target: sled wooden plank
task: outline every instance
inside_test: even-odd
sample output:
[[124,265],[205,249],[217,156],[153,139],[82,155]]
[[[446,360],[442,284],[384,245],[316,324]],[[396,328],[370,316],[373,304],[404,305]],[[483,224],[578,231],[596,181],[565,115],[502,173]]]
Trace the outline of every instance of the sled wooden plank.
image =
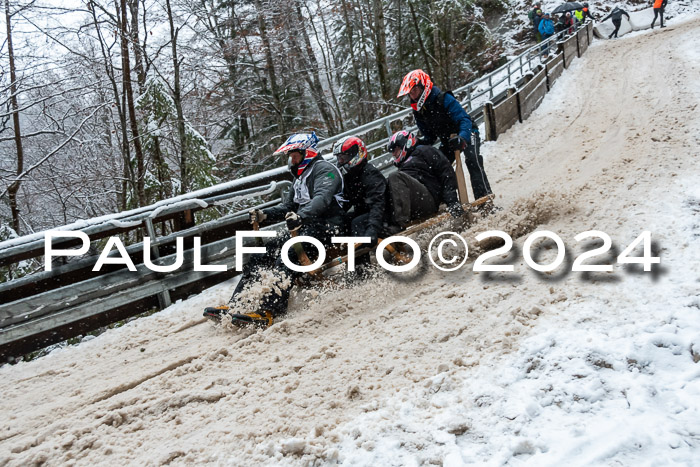
[[[463,167],[461,157],[461,150],[455,150],[454,153],[456,165],[456,174],[458,189],[458,193],[459,199],[462,204],[465,204],[469,202],[466,186],[466,181]],[[458,136],[452,133],[451,138]]]

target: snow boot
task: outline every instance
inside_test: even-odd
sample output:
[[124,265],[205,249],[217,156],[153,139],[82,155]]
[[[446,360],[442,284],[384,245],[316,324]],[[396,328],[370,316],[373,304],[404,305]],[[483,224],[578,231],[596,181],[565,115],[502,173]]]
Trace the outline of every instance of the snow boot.
[[253,326],[262,328],[266,328],[270,326],[274,323],[274,315],[269,311],[260,311],[258,312],[252,312],[241,314],[231,314],[232,324],[240,327]]
[[490,215],[503,210],[503,209],[495,204],[492,199],[491,199],[475,207],[475,212],[479,214],[482,218],[486,218]]
[[242,314],[234,313],[230,313],[230,306],[206,307],[202,315],[218,323],[223,319],[224,315],[229,315],[231,318],[232,324],[242,327],[250,325],[253,325],[257,327],[268,327],[274,323],[274,316],[270,311],[251,312]]

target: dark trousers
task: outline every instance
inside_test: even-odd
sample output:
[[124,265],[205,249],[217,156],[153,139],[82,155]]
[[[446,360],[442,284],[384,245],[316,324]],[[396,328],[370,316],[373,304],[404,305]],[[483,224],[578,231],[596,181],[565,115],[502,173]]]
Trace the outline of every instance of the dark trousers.
[[[284,243],[291,237],[289,232],[281,233],[265,245],[267,250],[266,254],[252,254],[249,261],[245,266],[242,276],[234,291],[230,301],[234,302],[247,285],[261,281],[261,273],[265,270],[271,271],[274,276],[274,280],[270,287],[272,290],[263,296],[259,305],[258,311],[269,311],[276,316],[286,312],[289,298],[294,281],[303,274],[285,267],[281,257],[281,250]],[[331,238],[343,233],[339,226],[331,223],[306,223],[300,228],[299,236],[310,236],[319,240],[325,246],[331,245]],[[300,264],[294,249],[289,248],[289,259],[296,264]],[[312,246],[305,246],[308,255],[313,258],[312,252],[316,249]]]
[[653,30],[657,17],[660,17],[660,27],[664,27],[663,16],[664,10],[663,6],[662,8],[655,8],[653,9],[654,13],[654,18],[651,24],[651,27]]
[[478,136],[476,136],[475,144],[471,144],[463,151],[467,168],[469,173],[472,189],[476,200],[493,193],[484,168],[484,163],[483,158],[479,153],[480,140]]
[[[350,223],[349,230],[351,236],[358,237],[366,236],[366,234],[370,213],[364,213],[353,218]],[[364,272],[363,268],[369,265],[370,261],[370,254],[363,254],[355,257],[356,276],[359,277],[358,273]],[[383,232],[379,232],[380,238],[384,238],[385,236]],[[369,244],[363,244],[362,247],[365,247]]]
[[355,217],[351,220],[349,229],[352,236],[364,236],[367,229],[370,213],[366,213]]
[[426,217],[437,212],[439,207],[435,200],[426,187],[417,180],[403,172],[399,171],[391,174],[388,179],[388,187],[390,198],[392,220],[396,224],[402,227],[406,226],[413,220]]
[[608,38],[610,39],[614,36],[616,39],[618,36],[618,32],[621,25],[621,19],[613,19],[612,21],[615,28],[613,32],[610,34]]
[[[543,55],[547,55],[549,54],[549,50],[550,44],[548,43],[546,44],[545,44],[541,47],[541,51]],[[542,34],[543,42],[547,40],[548,38],[552,36],[552,34]]]
[[[468,171],[473,192],[476,199],[486,196],[492,193],[491,187],[484,169],[483,157],[479,154],[480,139],[477,134],[475,138],[474,144],[470,144],[462,153]],[[447,158],[450,163],[455,162],[454,151],[452,151],[444,145],[440,145],[440,150]]]

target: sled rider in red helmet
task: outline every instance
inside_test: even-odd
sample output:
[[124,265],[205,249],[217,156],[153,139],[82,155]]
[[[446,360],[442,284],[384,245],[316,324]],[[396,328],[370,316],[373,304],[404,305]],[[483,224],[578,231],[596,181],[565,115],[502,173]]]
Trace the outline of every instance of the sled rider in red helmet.
[[[472,141],[472,134],[473,130],[471,118],[450,91],[442,91],[434,85],[428,74],[421,69],[410,71],[404,78],[397,97],[409,96],[413,110],[413,116],[422,135],[417,144],[432,145],[439,139],[441,143],[440,149],[450,162],[455,162],[454,153],[457,149],[462,152],[469,172],[472,187],[476,200],[492,193],[483,165],[483,159]],[[478,140],[478,129],[473,136]]]

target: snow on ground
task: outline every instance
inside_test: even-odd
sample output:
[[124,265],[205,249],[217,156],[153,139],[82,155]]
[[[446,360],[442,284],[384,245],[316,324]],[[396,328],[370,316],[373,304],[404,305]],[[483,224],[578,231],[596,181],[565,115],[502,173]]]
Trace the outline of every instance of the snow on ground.
[[[225,302],[233,285],[227,282],[151,317],[137,320],[80,345],[59,350],[35,361],[0,368],[1,402],[0,465],[57,464],[138,464],[303,465],[316,464],[377,465],[462,464],[513,465],[697,465],[700,457],[700,168],[696,162],[700,140],[699,29],[696,18],[661,30],[632,34],[616,41],[599,41],[563,75],[530,119],[483,147],[489,175],[503,210],[462,233],[473,246],[475,234],[491,229],[505,230],[515,238],[515,253],[505,260],[516,268],[512,273],[472,273],[472,260],[460,272],[444,273],[429,269],[414,281],[398,281],[384,274],[351,289],[310,290],[296,294],[289,316],[265,331],[233,331],[211,325],[199,316],[203,306]],[[582,250],[573,237],[592,228],[611,235],[614,251],[597,259],[611,261],[644,230],[651,231],[655,253],[663,261],[652,272],[616,265],[613,273],[571,273],[571,263]],[[563,267],[550,275],[533,271],[522,260],[523,242],[530,232],[547,229],[560,235],[569,253]],[[554,249],[539,249],[539,262],[552,261]]]

